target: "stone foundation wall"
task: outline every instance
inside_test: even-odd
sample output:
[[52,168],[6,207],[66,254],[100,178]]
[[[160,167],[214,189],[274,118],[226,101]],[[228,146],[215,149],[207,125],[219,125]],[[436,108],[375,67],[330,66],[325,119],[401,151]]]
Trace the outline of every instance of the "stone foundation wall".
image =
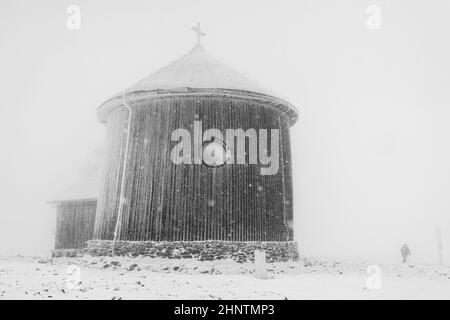
[[[195,241],[191,242],[183,241],[176,241],[172,242],[166,241],[161,242],[147,241],[117,241],[115,245],[115,255],[119,255],[136,256],[141,255],[153,257],[163,257],[171,259],[194,258],[201,261],[210,260],[216,260],[230,258],[238,262],[254,261],[254,250],[265,250],[267,262],[298,260],[298,250],[296,242],[236,242],[214,241]],[[112,251],[112,240],[89,240],[86,252],[94,256],[102,256],[111,255]]]

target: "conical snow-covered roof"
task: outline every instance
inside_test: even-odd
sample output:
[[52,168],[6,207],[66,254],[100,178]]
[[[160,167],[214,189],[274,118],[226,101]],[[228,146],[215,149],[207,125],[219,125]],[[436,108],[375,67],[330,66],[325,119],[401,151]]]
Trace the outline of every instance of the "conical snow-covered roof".
[[[221,96],[225,93],[233,94],[238,92],[240,96],[249,96],[269,101],[273,106],[278,108],[289,116],[292,125],[297,119],[297,111],[295,107],[286,101],[277,97],[267,90],[262,87],[239,72],[219,61],[206,52],[201,45],[197,44],[192,50],[177,60],[171,63],[126,89],[125,92],[127,102],[131,101],[134,95],[139,95],[141,99],[143,93],[158,95],[176,94],[189,92],[193,93],[198,92],[220,93]],[[101,122],[106,122],[107,116],[110,111],[122,104],[123,93],[119,93],[101,105],[98,109],[98,117]]]
[[190,52],[156,72],[138,82],[134,85],[130,87],[127,91],[133,91],[167,89],[168,90],[178,88],[217,88],[249,91],[261,93],[270,94],[269,92],[250,79],[214,58],[204,50],[202,46],[196,45]]

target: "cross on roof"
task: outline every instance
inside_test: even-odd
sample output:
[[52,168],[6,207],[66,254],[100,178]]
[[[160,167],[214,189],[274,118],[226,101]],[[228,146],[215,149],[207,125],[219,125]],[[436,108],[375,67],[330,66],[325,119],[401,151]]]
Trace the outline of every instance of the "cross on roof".
[[196,26],[192,26],[192,30],[196,32],[197,38],[197,44],[195,45],[200,46],[201,44],[201,42],[200,41],[202,36],[206,36],[206,34],[205,33],[201,31],[200,27],[200,23],[197,23]]

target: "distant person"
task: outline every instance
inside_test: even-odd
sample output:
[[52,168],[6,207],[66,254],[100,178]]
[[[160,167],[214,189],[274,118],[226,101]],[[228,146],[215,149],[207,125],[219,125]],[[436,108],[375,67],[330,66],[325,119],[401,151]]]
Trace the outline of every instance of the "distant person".
[[408,256],[411,254],[410,250],[407,244],[406,243],[401,247],[400,251],[402,256],[403,262],[404,263],[408,262],[407,261]]

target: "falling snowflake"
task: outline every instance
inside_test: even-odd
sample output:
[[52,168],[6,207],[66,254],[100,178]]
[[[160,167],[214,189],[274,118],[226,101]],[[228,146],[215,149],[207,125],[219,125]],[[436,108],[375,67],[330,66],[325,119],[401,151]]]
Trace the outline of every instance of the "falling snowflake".
[[213,207],[215,206],[216,202],[215,200],[211,199],[208,201],[208,206]]

